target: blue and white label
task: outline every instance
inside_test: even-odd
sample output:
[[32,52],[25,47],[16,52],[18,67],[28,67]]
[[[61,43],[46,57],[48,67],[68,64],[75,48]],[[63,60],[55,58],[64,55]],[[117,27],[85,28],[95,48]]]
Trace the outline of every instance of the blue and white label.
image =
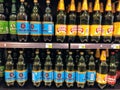
[[5,70],[5,81],[8,82],[14,82],[15,80],[15,71],[14,70],[10,70],[9,72],[9,70]]
[[74,83],[75,81],[75,72],[73,71],[66,71],[65,74],[65,81],[69,83]]
[[40,22],[31,21],[30,24],[30,35],[41,35],[42,33],[42,26]]
[[96,72],[94,71],[88,71],[87,74],[87,81],[92,82],[94,82],[96,79]]
[[86,72],[76,72],[76,82],[79,83],[85,83],[86,81]]
[[29,35],[30,31],[29,28],[30,30],[29,26],[29,22],[25,21],[17,21],[17,34],[20,35]]
[[42,71],[41,70],[39,71],[32,71],[32,81],[35,82],[41,82],[42,80]]
[[64,71],[54,71],[54,80],[56,83],[60,83],[64,82]]
[[16,78],[17,82],[23,82],[27,81],[28,77],[28,73],[27,70],[19,71],[18,69],[16,72]]
[[54,35],[54,26],[53,22],[43,22],[43,35]]
[[53,80],[53,71],[44,71],[43,76],[44,82],[52,82]]

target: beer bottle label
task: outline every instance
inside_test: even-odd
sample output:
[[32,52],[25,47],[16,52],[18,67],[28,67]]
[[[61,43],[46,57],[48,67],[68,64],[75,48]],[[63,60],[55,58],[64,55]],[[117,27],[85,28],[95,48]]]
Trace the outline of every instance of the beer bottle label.
[[41,82],[42,80],[42,71],[41,70],[39,71],[34,71],[33,69],[32,74],[32,81],[35,82]]
[[115,22],[114,25],[114,36],[120,36],[120,22]]
[[101,36],[102,31],[101,28],[102,30],[101,26],[102,25],[91,25],[90,28],[90,36]]
[[103,74],[97,73],[97,76],[96,81],[100,84],[107,84],[107,74]]
[[65,74],[65,81],[68,83],[74,83],[75,81],[75,72],[73,71],[66,71]]
[[78,36],[89,36],[89,25],[78,25]]
[[56,24],[55,29],[55,35],[58,36],[66,36],[66,28],[67,30],[66,25],[62,24],[64,25],[60,24]]
[[40,36],[42,33],[42,26],[40,22],[35,21],[31,21],[30,24],[30,35],[37,36],[35,35]]
[[17,31],[16,30],[16,21],[9,21],[9,32],[10,34],[14,34],[15,35]]
[[0,34],[8,34],[8,21],[0,21]]
[[53,80],[53,71],[44,71],[43,76],[44,82],[52,82]]
[[96,72],[94,71],[88,71],[87,74],[87,81],[92,82],[94,82],[96,79]]
[[0,77],[3,77],[4,75],[4,66],[0,66]]
[[76,72],[76,82],[79,83],[85,83],[86,81],[86,72]]
[[54,71],[54,80],[56,83],[60,83],[64,82],[64,71]]
[[5,81],[8,82],[14,82],[15,80],[15,71],[14,70],[10,70],[9,72],[9,70],[5,70]]
[[67,25],[67,35],[70,36],[76,36],[77,34],[77,25]]
[[52,22],[43,22],[43,35],[47,36],[49,35],[53,36],[51,35],[54,35],[54,23]]
[[103,25],[102,28],[102,36],[111,36],[112,38],[113,32],[113,25]]
[[25,21],[17,21],[17,34],[20,35],[29,35],[29,31],[30,33],[29,28],[29,22]]
[[116,84],[117,75],[108,75],[107,78],[107,82],[109,85],[113,85]]
[[28,74],[27,70],[23,70],[21,71],[17,70],[16,73],[16,78],[17,82],[26,82],[28,78]]

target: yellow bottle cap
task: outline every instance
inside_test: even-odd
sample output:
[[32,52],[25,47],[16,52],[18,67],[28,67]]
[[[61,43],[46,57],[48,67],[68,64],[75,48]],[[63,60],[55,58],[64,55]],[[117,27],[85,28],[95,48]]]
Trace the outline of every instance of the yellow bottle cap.
[[37,3],[38,1],[39,0],[34,0],[34,3]]
[[99,0],[96,0],[94,6],[95,4],[94,8],[94,11],[100,11],[100,5]]
[[120,0],[119,0],[118,4],[117,9],[116,11],[120,11]]
[[51,0],[46,0],[46,4],[47,2],[49,5],[50,1]]
[[82,6],[82,10],[88,10],[88,7],[87,0],[84,0]]
[[104,10],[108,11],[112,11],[112,5],[111,0],[107,0],[106,9]]
[[24,2],[24,0],[20,0],[20,2]]
[[75,1],[73,0],[71,0],[70,11],[75,11]]
[[106,52],[107,51],[103,50],[100,58],[101,61],[106,61]]
[[60,0],[58,6],[58,10],[65,10],[64,4],[64,0]]

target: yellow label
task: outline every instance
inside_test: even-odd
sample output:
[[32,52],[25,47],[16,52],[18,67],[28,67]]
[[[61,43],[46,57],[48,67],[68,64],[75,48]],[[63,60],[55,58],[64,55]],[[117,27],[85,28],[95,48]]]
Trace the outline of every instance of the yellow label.
[[97,78],[96,79],[97,83],[102,84],[107,84],[107,74],[103,74],[97,73]]
[[66,25],[58,24],[56,24],[55,29],[55,35],[58,36],[65,36],[66,34]]
[[120,22],[115,22],[114,25],[114,36],[120,36]]
[[102,36],[112,36],[113,34],[113,25],[103,25],[102,28]]
[[77,34],[77,25],[67,25],[67,35],[70,36],[76,36]]
[[101,26],[102,25],[91,25],[90,28],[90,36],[101,36],[101,31],[102,33]]
[[89,36],[89,25],[78,25],[78,36]]

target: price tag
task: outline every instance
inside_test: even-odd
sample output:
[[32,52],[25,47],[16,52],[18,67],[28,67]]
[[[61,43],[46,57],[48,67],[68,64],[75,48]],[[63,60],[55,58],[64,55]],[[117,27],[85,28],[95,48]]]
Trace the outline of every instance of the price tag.
[[52,48],[53,47],[52,43],[46,43],[46,48]]
[[85,44],[79,44],[79,49],[85,49]]
[[120,49],[120,45],[118,44],[114,44],[110,46],[112,47],[110,48],[116,49]]

